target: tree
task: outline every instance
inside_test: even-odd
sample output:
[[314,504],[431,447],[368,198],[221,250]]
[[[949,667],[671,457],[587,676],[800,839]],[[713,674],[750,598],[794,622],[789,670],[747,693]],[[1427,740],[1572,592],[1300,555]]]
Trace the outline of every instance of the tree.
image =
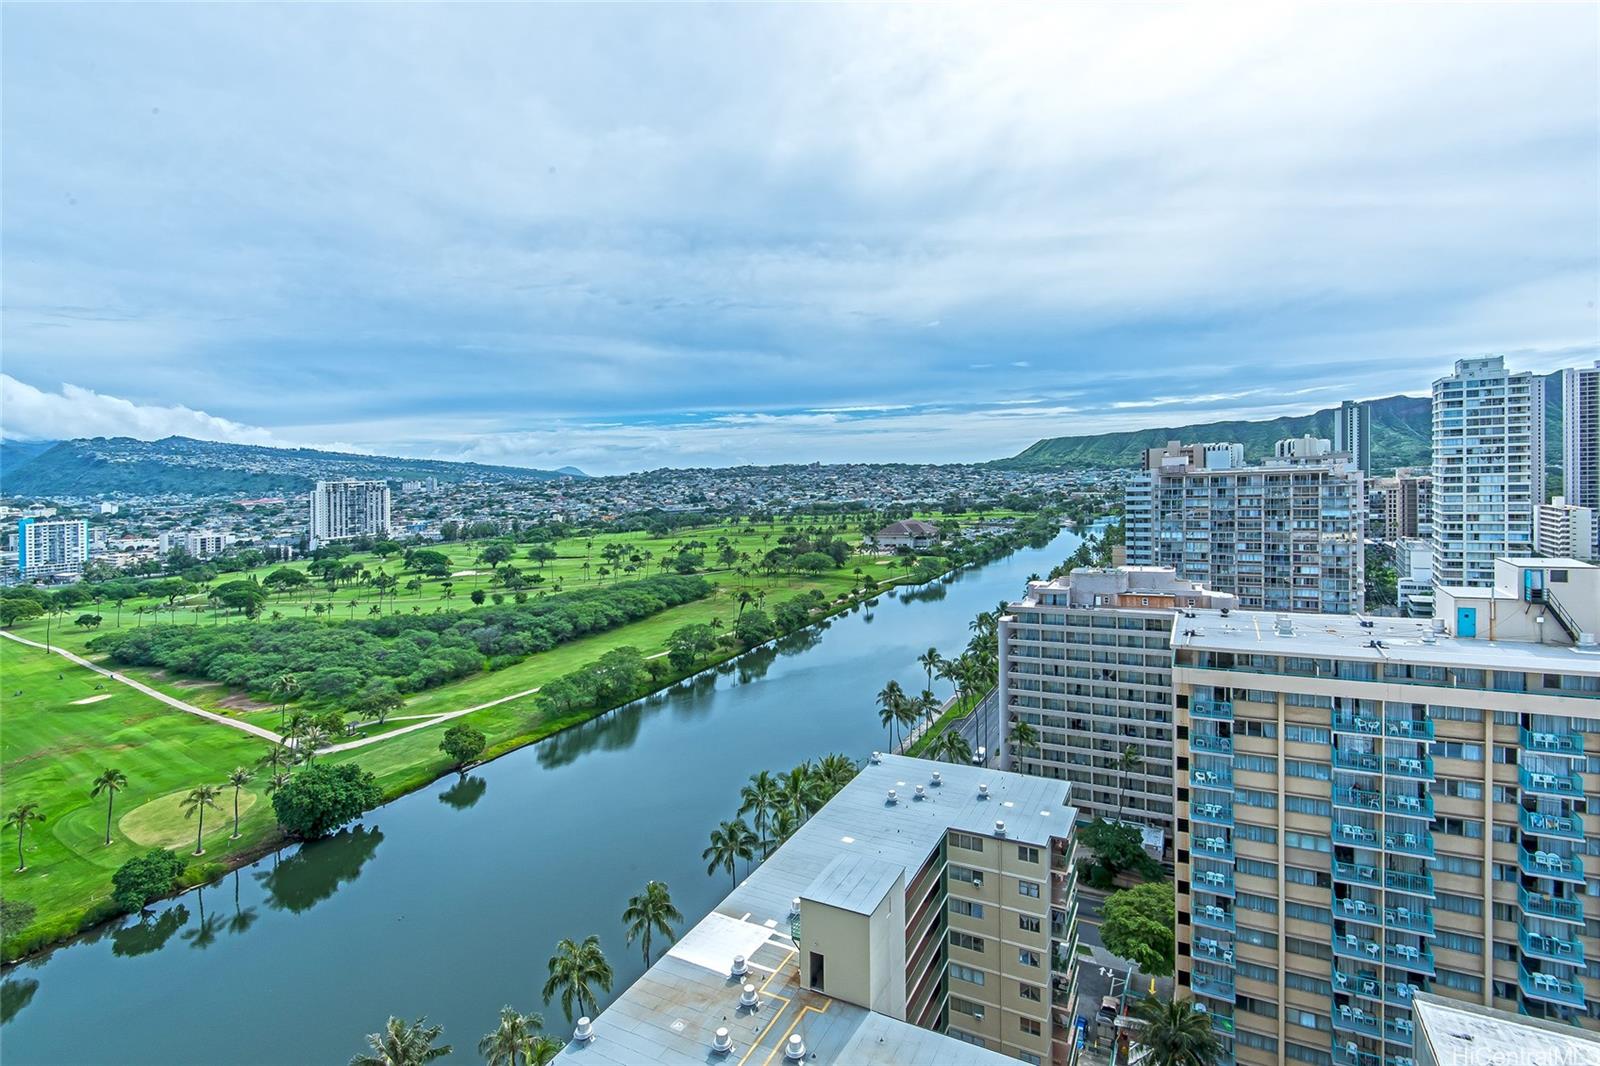
[[1038,731],[1030,724],[1019,719],[1013,724],[1009,738],[1014,748],[1024,752],[1030,751],[1037,747],[1039,740]]
[[742,820],[724,820],[711,833],[709,846],[702,852],[702,858],[707,861],[707,875],[714,874],[719,868],[728,870],[732,881],[736,884],[736,862],[740,859],[752,862],[754,854],[754,835]]
[[549,1066],[564,1047],[563,1043],[545,1033],[538,1033],[531,1039],[527,1052],[527,1066]]
[[383,1032],[370,1034],[366,1037],[372,1051],[353,1056],[349,1066],[420,1066],[451,1054],[453,1050],[452,1046],[435,1044],[443,1032],[439,1025],[427,1025],[425,1015],[410,1024],[391,1015]]
[[1166,1001],[1151,997],[1140,1001],[1133,1009],[1133,1017],[1143,1025],[1136,1032],[1135,1042],[1149,1052],[1140,1062],[1149,1066],[1214,1066],[1222,1057],[1223,1050],[1219,1039],[1212,1030],[1211,1015],[1191,999]]
[[78,616],[75,620],[75,624],[86,629],[90,629],[97,628],[102,620],[102,615],[91,613],[85,613]]
[[498,569],[499,565],[508,561],[513,557],[513,552],[510,546],[504,543],[496,542],[488,545],[481,551],[478,557],[480,562],[488,563],[492,570]]
[[974,754],[969,741],[956,728],[949,728],[936,737],[930,746],[929,753],[938,759],[957,764],[971,764]]
[[753,814],[756,829],[765,858],[768,844],[767,827],[769,814],[781,803],[781,792],[779,783],[768,770],[750,776],[749,783],[741,788],[741,805],[739,815]]
[[754,608],[743,613],[737,618],[732,630],[734,636],[747,648],[770,641],[777,633],[769,616],[761,608]]
[[23,848],[25,831],[30,822],[44,822],[46,816],[39,811],[37,802],[28,801],[20,804],[6,815],[4,829],[15,828],[17,833],[19,865],[17,869],[18,873],[25,871],[26,866]]
[[204,812],[207,808],[221,809],[216,801],[221,792],[220,786],[205,785],[192,788],[180,805],[187,819],[198,815],[196,848],[193,854],[197,856],[204,854],[203,843],[203,832]]
[[126,776],[118,769],[108,768],[92,781],[91,795],[92,799],[105,792],[108,801],[105,844],[109,846],[112,842],[111,838],[114,796],[116,792],[125,788],[128,783]]
[[124,862],[112,876],[113,900],[120,909],[126,912],[142,911],[150,901],[170,894],[176,891],[188,861],[170,849],[154,848]]
[[42,605],[34,600],[20,597],[8,597],[0,601],[0,625],[11,628],[16,622],[31,620],[45,613]]
[[522,1014],[508,1004],[502,1008],[496,1029],[486,1035],[479,1041],[478,1048],[479,1054],[485,1057],[487,1066],[518,1066],[519,1057],[532,1060],[531,1045],[535,1035],[543,1026],[543,1018],[537,1013]]
[[643,892],[630,897],[622,916],[626,927],[626,942],[630,944],[637,938],[641,940],[645,966],[651,965],[651,946],[653,934],[658,932],[671,942],[677,939],[671,923],[682,923],[683,916],[672,903],[668,886],[663,882],[651,880],[647,884]]
[[1161,873],[1161,866],[1144,851],[1140,832],[1137,827],[1098,819],[1079,830],[1078,841],[1096,857],[1093,861],[1085,860],[1080,866],[1090,884],[1096,887],[1109,887],[1117,875],[1124,871],[1131,871],[1146,879],[1158,878]]
[[254,778],[251,771],[241,766],[234,769],[227,778],[227,782],[234,790],[233,804],[234,808],[234,829],[231,839],[238,839],[240,835],[239,828],[240,819],[239,804],[240,791]]
[[1114,954],[1131,962],[1140,970],[1154,976],[1167,976],[1173,972],[1174,934],[1175,925],[1174,886],[1169,882],[1149,882],[1109,894],[1103,906],[1100,934],[1104,946]]
[[384,798],[374,776],[353,763],[310,766],[295,775],[289,783],[274,793],[272,801],[279,825],[291,835],[303,839],[313,839],[327,834],[377,806]]
[[687,671],[700,656],[713,651],[716,646],[716,632],[707,624],[690,624],[674,630],[667,640],[668,660],[675,670]]
[[485,591],[481,589],[474,589],[470,594],[470,598],[474,605],[481,606],[487,598]]
[[1127,744],[1119,755],[1117,763],[1117,768],[1122,776],[1119,779],[1118,822],[1122,820],[1124,798],[1127,776],[1140,767],[1143,760],[1138,748],[1131,744]]
[[594,993],[594,986],[609,993],[613,979],[613,972],[600,947],[598,936],[590,934],[580,945],[569,938],[562,939],[547,964],[548,978],[541,991],[546,1001],[559,994],[563,1010],[569,1022],[574,1020],[574,1003],[580,1012],[588,1011],[591,1017],[598,1012],[598,1003]]
[[355,706],[358,712],[373,716],[381,727],[388,715],[403,705],[404,701],[393,682],[387,678],[373,678],[367,682],[358,695]]
[[934,675],[943,659],[936,647],[930,646],[924,653],[918,656],[917,662],[924,668],[927,678],[927,685],[930,690]]
[[877,695],[876,699],[879,710],[878,716],[881,724],[888,730],[891,750],[896,742],[896,730],[902,719],[901,709],[905,700],[904,692],[898,681],[891,679]]
[[468,764],[475,760],[486,748],[486,737],[482,732],[466,724],[457,724],[446,731],[439,746],[442,751],[451,757],[460,773],[464,775]]

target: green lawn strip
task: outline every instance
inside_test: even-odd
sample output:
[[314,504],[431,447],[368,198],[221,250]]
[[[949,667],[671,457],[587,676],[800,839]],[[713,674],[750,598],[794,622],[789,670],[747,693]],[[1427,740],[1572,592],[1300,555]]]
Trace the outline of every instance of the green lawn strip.
[[979,697],[970,694],[962,697],[943,712],[935,721],[932,727],[911,744],[906,754],[910,756],[920,756],[932,743],[943,732],[955,721],[966,717],[970,714]]
[[[251,766],[268,748],[264,742],[177,711],[53,655],[5,641],[0,643],[0,694],[5,722],[0,732],[0,808],[8,810],[25,801],[37,802],[47,821],[31,826],[24,840],[29,869],[16,874],[16,835],[0,838],[0,896],[34,904],[38,913],[27,934],[70,935],[87,914],[108,902],[111,874],[122,862],[150,846],[130,839],[123,821],[148,841],[181,838],[180,853],[192,852],[196,825],[177,813],[177,797],[200,784],[221,784],[236,765]],[[249,852],[278,835],[269,802],[258,791],[264,775],[250,789],[257,797],[241,820],[242,839],[231,842],[232,791],[226,789],[222,811],[206,812],[207,862]],[[115,798],[112,846],[104,845],[106,800],[89,796],[92,780],[108,766],[122,770],[130,784]],[[73,701],[109,694],[108,698],[80,705]]]

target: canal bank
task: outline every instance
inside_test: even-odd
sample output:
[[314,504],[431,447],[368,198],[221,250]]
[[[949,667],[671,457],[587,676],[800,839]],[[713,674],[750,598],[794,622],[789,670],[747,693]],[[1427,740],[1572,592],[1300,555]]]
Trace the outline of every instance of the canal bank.
[[[1075,549],[1078,536],[1065,532],[1043,548],[1028,548],[920,589],[904,588],[657,695],[498,759],[463,778],[451,776],[371,813],[363,824],[330,840],[269,856],[212,887],[164,904],[144,923],[109,928],[7,973],[0,1040],[9,1063],[329,1062],[346,1060],[389,1015],[429,1015],[465,1062],[503,1003],[537,1011],[546,962],[558,938],[599,934],[621,989],[644,969],[640,952],[624,944],[620,915],[627,899],[651,879],[666,880],[690,925],[728,891],[727,875],[708,877],[699,857],[711,828],[737,811],[739,787],[758,769],[780,770],[837,750],[859,759],[886,742],[872,698],[891,676],[913,692],[926,685],[917,657],[931,645],[953,654],[966,644],[970,618],[1019,593],[1029,573],[1045,573]],[[553,1033],[568,1029],[558,1010],[544,1013]]]

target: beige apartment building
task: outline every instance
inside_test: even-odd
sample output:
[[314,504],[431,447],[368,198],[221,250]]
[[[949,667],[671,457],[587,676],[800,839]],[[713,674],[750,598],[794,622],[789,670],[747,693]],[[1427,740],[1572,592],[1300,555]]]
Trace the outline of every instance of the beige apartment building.
[[1038,743],[1026,749],[1006,744],[1004,764],[1019,772],[1069,782],[1073,805],[1090,818],[1120,819],[1159,829],[1170,843],[1174,823],[1173,740],[1170,634],[1184,611],[1197,607],[1234,608],[1239,601],[1232,594],[1212,592],[1161,567],[1123,567],[1108,569],[1079,568],[1063,579],[1030,582],[1022,600],[1011,604],[999,623],[1000,697],[1008,734],[1013,722],[1026,722],[1038,733]]
[[859,774],[592,1022],[583,1019],[561,1058],[592,1064],[744,1062],[819,1062],[885,1066],[904,1063],[1068,1062],[1076,943],[1071,809],[1059,782],[993,770],[876,754]]
[[[1206,1008],[1238,1064],[1333,1063],[1343,1066],[1412,1066],[1418,1060],[1413,995],[1421,992],[1589,1029],[1600,1028],[1600,729],[1600,661],[1587,634],[1600,627],[1600,598],[1578,597],[1579,581],[1566,608],[1585,637],[1573,642],[1560,626],[1535,627],[1550,575],[1507,560],[1523,599],[1496,605],[1499,634],[1456,632],[1457,610],[1483,606],[1455,602],[1432,621],[1194,611],[1173,636],[1177,789],[1178,982]],[[1542,642],[1515,637],[1518,632],[1542,633]]]
[[1396,469],[1392,476],[1376,478],[1372,482],[1372,492],[1378,499],[1374,507],[1375,517],[1381,516],[1383,527],[1382,538],[1391,541],[1431,536],[1432,503],[1431,499],[1432,477],[1428,471],[1420,468],[1401,467]]

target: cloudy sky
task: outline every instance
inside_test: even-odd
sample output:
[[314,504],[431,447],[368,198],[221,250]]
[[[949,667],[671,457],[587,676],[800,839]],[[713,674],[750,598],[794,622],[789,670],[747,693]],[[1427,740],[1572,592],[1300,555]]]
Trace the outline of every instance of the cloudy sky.
[[8,438],[184,435],[615,472],[668,465],[856,459],[984,459],[1012,453],[1041,436],[1315,409],[1345,397],[1422,391],[1459,356],[1500,351],[1519,369],[1577,365],[1600,355],[1600,58],[1594,5],[911,7],[7,5],[3,38],[3,308],[0,425]]

